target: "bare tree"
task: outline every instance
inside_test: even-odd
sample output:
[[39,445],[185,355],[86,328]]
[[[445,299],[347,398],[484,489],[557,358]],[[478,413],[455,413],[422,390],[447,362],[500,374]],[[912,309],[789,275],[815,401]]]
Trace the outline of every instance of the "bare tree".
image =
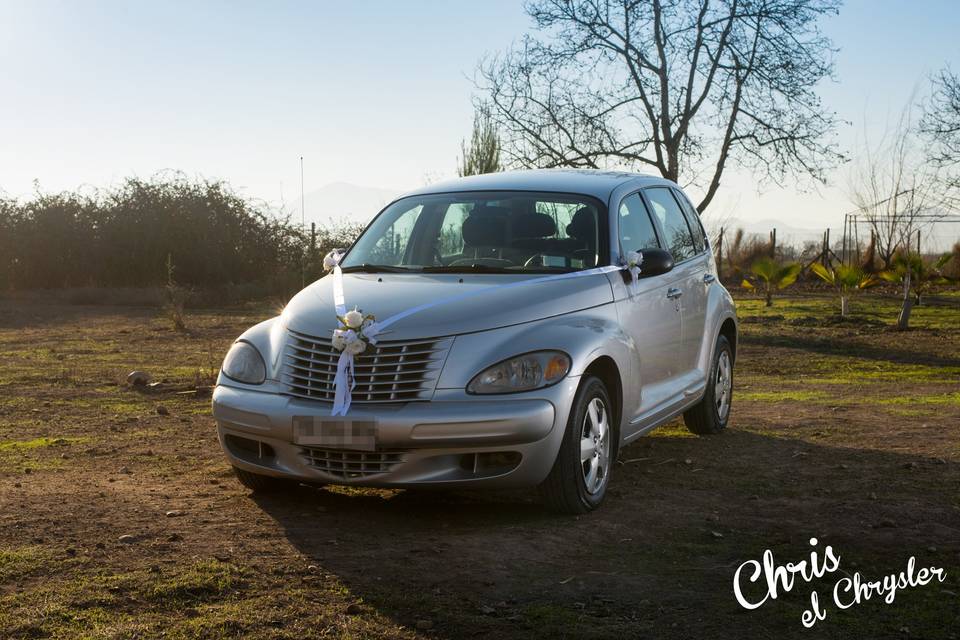
[[894,256],[899,249],[910,249],[912,239],[918,230],[933,223],[942,212],[942,192],[939,188],[936,171],[926,161],[919,144],[911,108],[909,104],[902,112],[895,124],[887,127],[882,136],[874,144],[867,140],[851,169],[848,185],[849,197],[857,208],[857,220],[865,222],[872,232],[875,254],[881,261],[884,269],[890,269]]
[[495,124],[492,119],[489,108],[485,106],[478,106],[475,112],[470,144],[469,147],[464,139],[461,144],[462,155],[459,162],[458,175],[466,176],[497,172],[502,170],[500,159],[500,143]]
[[524,167],[653,168],[668,179],[702,188],[704,194],[697,207],[703,212],[717,193],[725,167],[732,165],[748,168],[757,175],[781,184],[790,176],[804,176],[823,181],[824,171],[842,160],[832,139],[837,117],[822,108],[815,85],[833,75],[832,42],[819,31],[818,19],[837,12],[840,0],[532,0],[526,7],[541,37],[527,36],[519,47],[480,62],[478,84],[503,135],[503,150],[507,164]]
[[920,124],[920,130],[928,144],[927,148],[930,161],[941,170],[941,183],[946,189],[947,197],[954,206],[960,206],[960,77],[947,68],[938,73],[932,80],[933,92],[925,107]]

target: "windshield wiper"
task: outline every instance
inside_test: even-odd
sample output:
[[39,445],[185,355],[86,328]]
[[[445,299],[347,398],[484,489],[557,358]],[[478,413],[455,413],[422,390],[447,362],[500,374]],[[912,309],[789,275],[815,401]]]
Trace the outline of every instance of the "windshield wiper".
[[363,264],[344,267],[341,269],[345,273],[403,273],[417,271],[411,268],[389,265],[383,265],[364,263]]
[[426,266],[421,269],[425,273],[523,273],[521,271],[494,266],[481,264],[471,264],[469,265],[452,265]]

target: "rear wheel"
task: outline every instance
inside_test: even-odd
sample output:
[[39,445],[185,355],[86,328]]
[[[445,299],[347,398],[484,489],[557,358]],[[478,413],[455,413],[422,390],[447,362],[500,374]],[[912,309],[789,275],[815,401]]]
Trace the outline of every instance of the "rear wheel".
[[609,395],[603,382],[598,378],[591,376],[584,379],[574,401],[560,450],[549,475],[540,486],[540,492],[547,507],[552,511],[568,514],[582,514],[597,508],[604,498],[609,482],[617,443],[618,431]]
[[275,493],[291,491],[297,487],[298,483],[292,480],[263,475],[250,472],[233,466],[233,470],[239,482],[249,489],[256,493]]
[[714,351],[714,357],[704,396],[700,403],[685,412],[683,417],[688,430],[699,435],[711,435],[720,433],[727,425],[730,412],[733,389],[733,353],[729,341],[721,334],[717,339]]

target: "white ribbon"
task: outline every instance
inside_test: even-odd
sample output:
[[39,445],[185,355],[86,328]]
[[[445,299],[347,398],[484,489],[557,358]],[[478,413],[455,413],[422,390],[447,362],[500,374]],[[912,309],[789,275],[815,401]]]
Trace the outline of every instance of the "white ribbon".
[[643,259],[642,252],[632,251],[626,253],[625,265],[630,273],[632,278],[631,289],[635,293],[639,278],[640,269]]
[[[438,306],[448,304],[484,294],[495,289],[500,290],[547,282],[551,282],[616,272],[628,269],[632,276],[634,286],[638,282],[642,254],[638,252],[628,252],[625,266],[611,265],[585,270],[551,275],[505,284],[494,285],[471,291],[467,291],[441,300],[421,304],[396,314],[380,322],[375,321],[363,330],[363,335],[370,344],[377,344],[377,335],[381,333],[389,326],[407,317]],[[351,394],[355,385],[354,354],[343,348],[340,353],[335,380],[335,395],[331,416],[346,415],[351,403]],[[337,316],[343,317],[345,312],[342,271],[338,262],[343,253],[339,250],[333,250],[324,259],[324,266],[333,272],[333,293]]]

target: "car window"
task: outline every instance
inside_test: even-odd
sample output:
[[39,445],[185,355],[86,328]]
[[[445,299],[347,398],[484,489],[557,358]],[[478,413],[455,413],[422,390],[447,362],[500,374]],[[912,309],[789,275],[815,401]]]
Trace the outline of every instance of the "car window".
[[423,209],[422,204],[416,204],[402,211],[396,216],[392,218],[380,237],[373,242],[364,261],[373,264],[397,265],[402,263],[404,255],[417,221]]
[[462,231],[463,224],[474,205],[467,203],[454,203],[447,208],[440,231],[439,252],[442,259],[463,253],[464,243]]
[[635,193],[624,199],[619,208],[619,234],[621,251],[635,251],[647,248],[660,248],[655,230],[646,207],[639,195]]
[[683,193],[675,191],[675,195],[680,202],[687,219],[688,224],[692,232],[695,247],[698,254],[704,251],[705,247],[705,235],[698,214],[693,206]]
[[652,206],[654,215],[656,215],[664,232],[666,248],[672,254],[674,261],[678,263],[694,256],[696,252],[693,239],[688,225],[680,207],[669,188],[647,188],[645,193]]
[[601,203],[593,198],[557,193],[491,191],[423,195],[404,198],[393,203],[376,218],[356,242],[342,263],[344,268],[368,264],[401,267],[413,271],[472,272],[481,268],[486,272],[542,272],[579,270],[596,266],[605,252],[606,212]]

